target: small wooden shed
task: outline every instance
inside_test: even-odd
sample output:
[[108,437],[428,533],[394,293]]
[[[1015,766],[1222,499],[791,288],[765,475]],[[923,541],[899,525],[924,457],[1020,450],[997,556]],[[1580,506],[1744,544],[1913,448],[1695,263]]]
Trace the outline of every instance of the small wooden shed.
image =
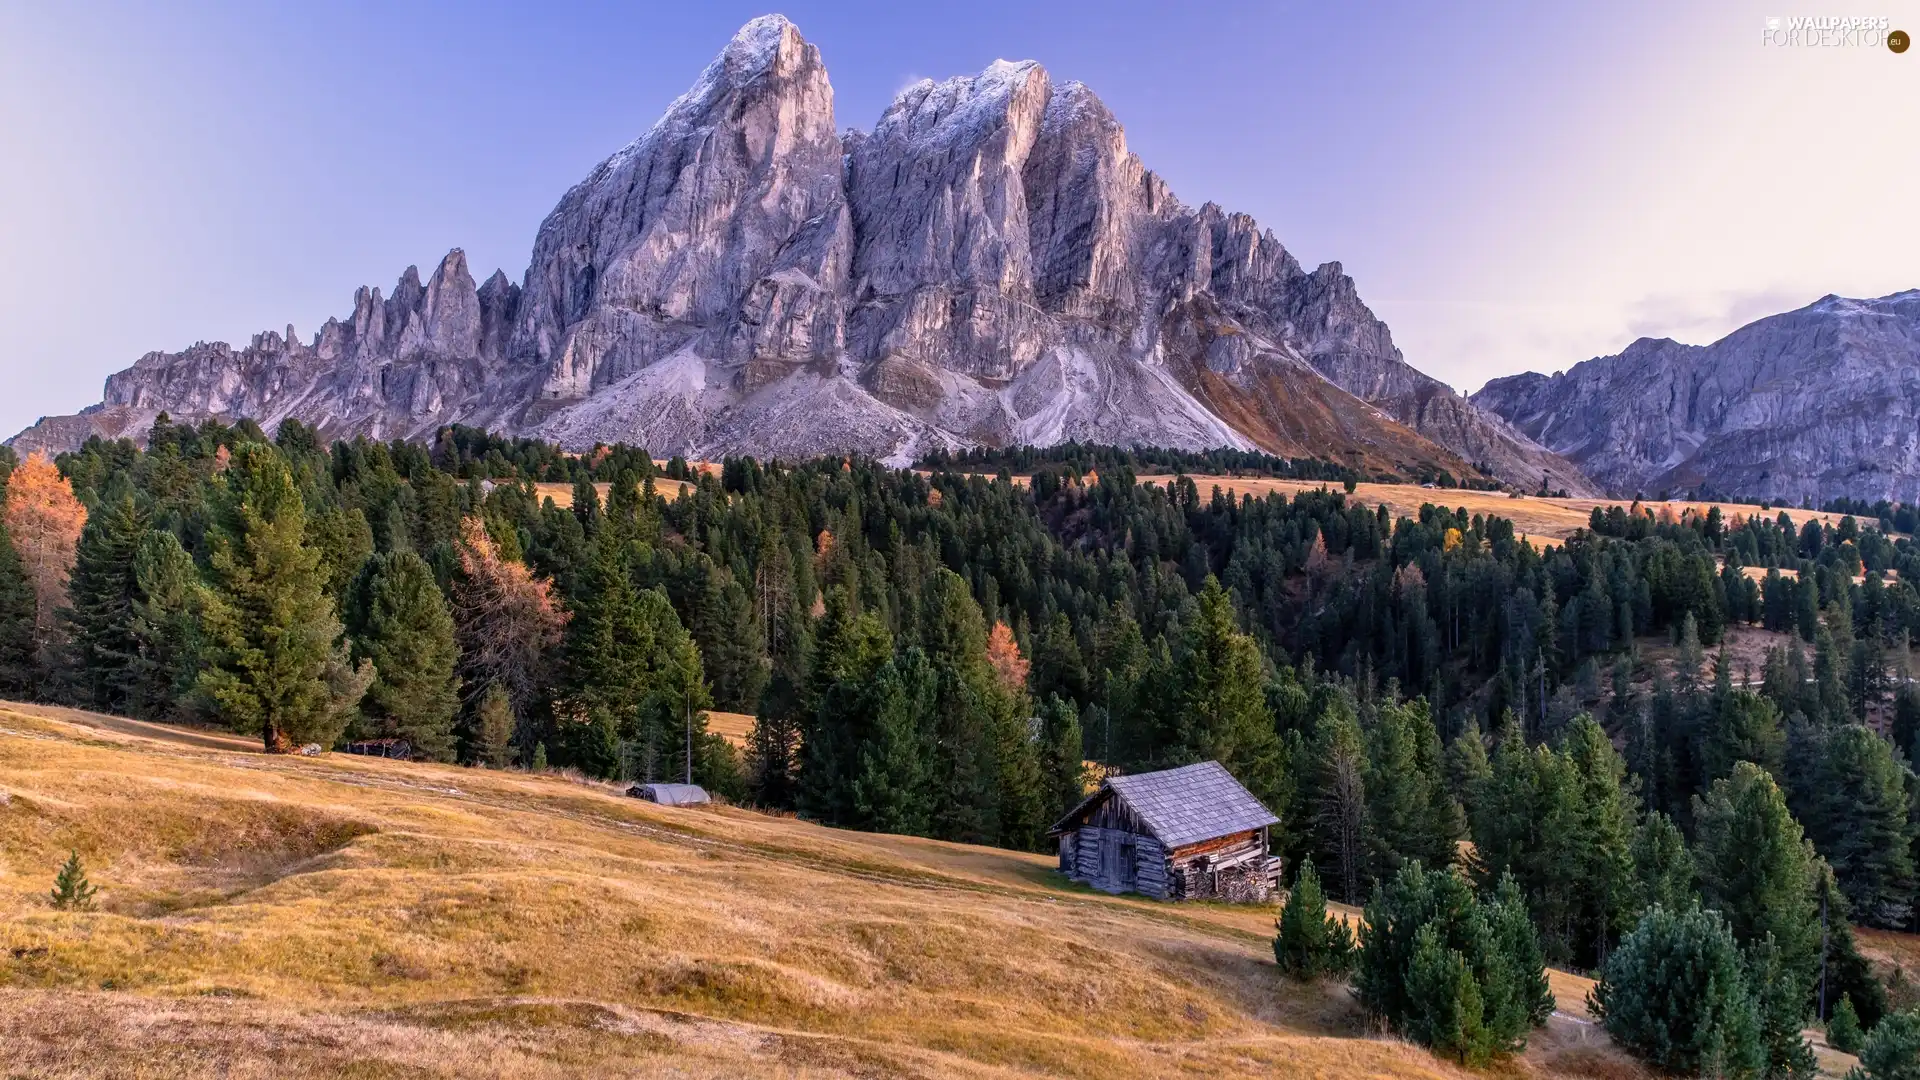
[[1269,827],[1280,821],[1217,762],[1210,761],[1157,772],[1110,777],[1048,832],[1059,841],[1059,869],[1071,878],[1107,892],[1135,892],[1162,899],[1219,899],[1240,902],[1265,902],[1280,884],[1281,860],[1268,854]]
[[679,783],[639,783],[631,786],[626,793],[630,796],[665,805],[679,806],[706,805],[712,800],[700,785]]

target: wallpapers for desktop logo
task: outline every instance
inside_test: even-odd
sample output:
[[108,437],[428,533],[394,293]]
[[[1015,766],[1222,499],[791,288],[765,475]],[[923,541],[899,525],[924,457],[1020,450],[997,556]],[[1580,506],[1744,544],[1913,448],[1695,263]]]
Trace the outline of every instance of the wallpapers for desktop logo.
[[1783,18],[1769,15],[1764,20],[1762,45],[1772,47],[1886,47],[1896,54],[1905,52],[1910,42],[1906,31],[1892,30],[1890,18],[1882,16],[1804,16]]

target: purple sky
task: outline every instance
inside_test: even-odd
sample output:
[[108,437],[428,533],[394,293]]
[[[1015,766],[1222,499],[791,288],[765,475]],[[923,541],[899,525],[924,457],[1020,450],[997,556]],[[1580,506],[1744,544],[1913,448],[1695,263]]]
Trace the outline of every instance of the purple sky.
[[[974,72],[996,58],[1031,58],[1098,91],[1127,128],[1130,146],[1190,204],[1209,200],[1256,216],[1308,265],[1339,259],[1414,364],[1466,390],[1517,369],[1554,370],[1649,334],[1706,342],[1746,320],[1833,293],[1870,296],[1919,286],[1920,50],[1763,47],[1763,20],[1795,10],[1752,3],[1484,4],[1463,15],[1433,5],[1022,3],[976,0],[963,4],[788,4],[780,7],[825,54],[842,126],[871,126],[895,92],[915,79]],[[519,279],[540,218],[598,160],[646,129],[746,18],[775,8],[724,2],[695,5],[174,5],[0,4],[0,372],[0,435],[98,400],[102,378],[148,351],[294,325],[303,336],[349,309],[354,286],[392,283],[409,262],[429,269],[449,247],[465,247],[478,278],[497,266]],[[1920,33],[1920,0],[1875,1],[1857,11]]]

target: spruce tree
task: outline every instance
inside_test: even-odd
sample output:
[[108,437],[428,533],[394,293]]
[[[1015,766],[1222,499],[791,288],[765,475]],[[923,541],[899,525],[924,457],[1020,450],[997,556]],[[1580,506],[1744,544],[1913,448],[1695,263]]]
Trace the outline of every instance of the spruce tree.
[[82,699],[104,712],[129,712],[126,690],[138,647],[133,637],[133,606],[136,598],[135,555],[148,527],[147,516],[137,507],[132,490],[123,485],[90,515],[81,536],[68,588],[70,606],[66,613]]
[[1416,931],[1407,977],[1407,989],[1411,1007],[1399,1026],[1407,1038],[1463,1065],[1486,1065],[1503,1045],[1486,1027],[1484,1002],[1470,966],[1460,951],[1446,946],[1436,923],[1426,923]]
[[1850,996],[1843,994],[1838,1005],[1834,1008],[1832,1018],[1827,1022],[1825,1034],[1827,1044],[1834,1049],[1848,1054],[1858,1054],[1864,1045],[1865,1035]]
[[1747,950],[1746,969],[1749,986],[1754,997],[1767,1076],[1784,1080],[1805,1080],[1815,1073],[1814,1053],[1802,1034],[1807,1012],[1806,984],[1798,975],[1784,967],[1780,951],[1769,935]]
[[1045,815],[1049,822],[1056,820],[1085,797],[1087,772],[1083,752],[1084,741],[1078,713],[1072,701],[1050,694],[1040,712],[1040,749],[1046,796]]
[[34,645],[33,637],[35,602],[32,584],[26,577],[4,521],[0,519],[0,696],[21,697],[29,695],[35,686]]
[[1816,1008],[1828,1015],[1841,997],[1849,997],[1864,1028],[1873,1028],[1888,1011],[1886,988],[1868,960],[1859,951],[1852,932],[1846,898],[1836,885],[1831,869],[1823,864],[1816,869],[1815,901],[1824,937],[1824,949],[1813,997]]
[[629,568],[631,549],[615,528],[606,527],[596,535],[587,566],[582,567],[565,644],[567,715],[558,732],[563,762],[594,775],[612,778],[621,772],[620,732],[640,723],[641,710],[657,681],[652,665],[655,643]]
[[1480,729],[1471,720],[1446,748],[1447,779],[1451,795],[1469,817],[1474,813],[1484,784],[1491,776],[1491,764]]
[[1625,766],[1604,731],[1590,718],[1582,714],[1567,735],[1566,750],[1578,790],[1577,834],[1562,839],[1570,845],[1570,855],[1577,861],[1575,895],[1579,897],[1574,935],[1576,953],[1602,963],[1612,942],[1634,925],[1638,914],[1635,905],[1636,877],[1632,848],[1634,837],[1633,812],[1625,786]]
[[171,531],[150,531],[142,538],[134,558],[135,597],[131,605],[129,632],[135,652],[123,675],[125,682],[122,690],[128,711],[139,719],[168,719],[187,709],[198,676],[202,634],[202,615],[208,598],[197,567]]
[[332,601],[325,593],[318,552],[305,543],[305,509],[284,459],[269,444],[243,443],[235,452],[216,492],[208,544],[208,576],[211,587],[203,624],[208,648],[198,685],[218,716],[236,731],[260,733],[269,752],[287,752],[309,743],[330,748],[347,725],[372,676],[371,666],[352,667]]
[[472,749],[475,762],[488,768],[503,769],[511,765],[514,757],[512,741],[515,725],[512,710],[507,694],[498,684],[490,684],[480,698],[476,711],[475,736]]
[[1912,915],[1916,877],[1911,850],[1915,837],[1909,814],[1909,791],[1915,779],[1888,741],[1865,727],[1846,723],[1828,734],[1822,743],[1816,778],[1806,795],[1804,820],[1809,838],[1831,866],[1854,914],[1865,924],[1889,929],[1904,927]]
[[1176,763],[1217,760],[1251,792],[1266,802],[1283,802],[1286,773],[1281,744],[1264,695],[1265,678],[1258,646],[1236,624],[1231,601],[1216,578],[1209,577],[1200,593],[1195,616],[1185,629],[1178,660],[1180,713],[1179,746],[1173,755]]
[[932,779],[935,790],[934,832],[941,839],[990,844],[1000,836],[998,766],[994,758],[998,728],[1011,703],[986,658],[987,631],[983,616],[964,579],[942,567],[931,576],[923,603],[922,639],[935,679],[933,710],[935,741]]
[[459,705],[453,620],[430,567],[416,553],[404,551],[368,557],[345,597],[346,623],[356,660],[372,663],[375,675],[362,704],[365,731],[373,737],[406,739],[418,756],[437,761],[453,760],[454,718]]
[[1716,781],[1706,799],[1695,799],[1696,840],[1695,853],[1703,903],[1722,913],[1737,942],[1753,945],[1771,933],[1780,951],[1782,966],[1805,987],[1811,987],[1819,957],[1821,927],[1815,907],[1815,856],[1771,776],[1752,762],[1739,762],[1729,777]]
[[1633,909],[1635,921],[1648,909],[1658,906],[1674,912],[1684,910],[1698,902],[1693,861],[1679,828],[1664,813],[1651,810],[1635,831],[1631,857],[1634,873]]
[[1425,703],[1388,702],[1378,708],[1370,733],[1371,753],[1365,780],[1369,819],[1368,835],[1374,876],[1388,878],[1403,861],[1418,861],[1431,867],[1447,866],[1454,861],[1456,843],[1465,830],[1462,812],[1449,793],[1443,772],[1438,734]]
[[1312,749],[1314,763],[1313,832],[1317,849],[1335,869],[1341,898],[1352,904],[1361,899],[1367,878],[1367,841],[1366,753],[1357,721],[1343,700],[1324,711],[1317,722]]
[[872,732],[861,748],[858,769],[851,786],[852,824],[882,832],[927,835],[932,827],[932,796],[927,767],[932,737],[923,720],[933,714],[934,675],[922,651],[912,647],[882,664],[865,685]]

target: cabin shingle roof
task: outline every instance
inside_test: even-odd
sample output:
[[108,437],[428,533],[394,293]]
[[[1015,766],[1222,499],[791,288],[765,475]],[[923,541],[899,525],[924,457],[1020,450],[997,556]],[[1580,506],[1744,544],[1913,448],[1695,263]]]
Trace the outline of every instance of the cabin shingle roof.
[[1087,799],[1052,830],[1057,833],[1068,828],[1108,790],[1120,796],[1164,846],[1173,848],[1276,824],[1280,821],[1218,762],[1210,761],[1157,772],[1114,776],[1105,781],[1102,791]]

